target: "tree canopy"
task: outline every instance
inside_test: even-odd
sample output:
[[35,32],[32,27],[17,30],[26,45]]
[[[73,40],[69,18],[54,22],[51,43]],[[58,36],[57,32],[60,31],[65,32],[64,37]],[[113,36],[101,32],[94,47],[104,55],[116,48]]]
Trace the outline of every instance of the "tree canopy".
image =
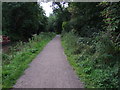
[[14,2],[6,3],[7,2],[3,3],[3,10],[2,8],[3,16],[2,14],[3,18],[3,25],[2,29],[3,31],[3,35],[7,35],[8,36],[13,40],[27,40],[29,38],[34,34],[39,34],[40,32],[45,31],[46,24],[47,22],[47,17],[46,17],[44,12],[42,8],[43,7],[41,7],[36,3],[30,2],[32,3],[20,2]]

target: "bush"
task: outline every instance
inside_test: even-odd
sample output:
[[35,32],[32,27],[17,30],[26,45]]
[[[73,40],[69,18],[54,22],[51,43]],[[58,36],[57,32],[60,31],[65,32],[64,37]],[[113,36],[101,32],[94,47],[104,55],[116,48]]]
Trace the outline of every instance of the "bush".
[[69,22],[64,22],[63,21],[62,26],[63,31],[66,31],[67,32],[71,30],[71,26],[70,26]]
[[96,34],[96,35],[90,38],[83,37],[79,37],[79,36],[74,34],[73,32],[68,32],[70,33],[65,33],[62,38],[63,45],[65,49],[65,51],[71,64],[74,68],[76,72],[79,76],[83,82],[85,82],[86,87],[89,88],[117,88],[119,87],[118,82],[119,84],[119,75],[120,61],[119,63],[120,57],[119,58],[120,51],[120,47],[110,39],[110,37],[103,33]]

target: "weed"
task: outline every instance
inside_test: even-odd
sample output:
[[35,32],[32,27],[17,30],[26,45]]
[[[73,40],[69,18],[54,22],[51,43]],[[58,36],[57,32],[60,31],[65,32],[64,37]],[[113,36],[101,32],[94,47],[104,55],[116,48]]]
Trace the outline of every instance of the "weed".
[[18,42],[16,46],[10,48],[10,49],[9,53],[3,53],[2,58],[3,63],[1,64],[3,64],[2,71],[2,80],[3,78],[2,82],[3,88],[12,88],[12,85],[15,84],[17,79],[22,75],[24,71],[28,66],[28,65],[35,57],[44,47],[55,35],[54,33],[42,33],[39,35],[35,35],[31,38],[33,39],[29,39],[29,42],[25,43],[26,42]]
[[118,82],[119,84],[119,68],[120,64],[119,59],[120,61],[119,53],[120,55],[120,49],[118,45],[115,44],[117,43],[112,42],[112,41],[109,37],[104,34],[103,33],[98,35],[94,37],[88,38],[84,37],[80,37],[76,35],[72,32],[68,32],[70,33],[64,33],[62,37],[62,44],[65,50],[65,52],[67,56],[70,63],[73,67],[80,78],[85,84],[85,87],[90,88],[117,88],[119,87]]

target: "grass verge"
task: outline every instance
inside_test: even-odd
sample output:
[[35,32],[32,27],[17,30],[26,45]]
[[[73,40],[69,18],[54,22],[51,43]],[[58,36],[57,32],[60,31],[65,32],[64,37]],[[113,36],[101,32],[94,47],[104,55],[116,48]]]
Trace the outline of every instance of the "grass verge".
[[83,37],[78,36],[72,32],[68,32],[70,33],[64,33],[62,36],[62,44],[64,48],[65,53],[69,62],[82,82],[84,82],[85,89],[86,88],[118,88],[119,86],[119,72],[120,62],[119,64],[120,56],[119,58],[120,49],[118,45],[110,40],[109,37],[104,34],[99,35],[101,36],[96,36],[91,38]]
[[3,53],[2,58],[3,62],[2,65],[3,63],[2,72],[2,88],[12,88],[12,87],[16,82],[16,81],[23,73],[26,68],[28,68],[29,65],[28,65],[42,50],[45,46],[55,35],[56,34],[50,33],[43,33],[39,35],[34,35],[32,39],[29,39],[29,42],[26,43],[20,42],[15,46],[17,47],[11,47],[11,48],[8,54]]
[[[62,40],[62,45],[64,49],[65,54],[67,57],[67,59],[70,64],[73,68],[75,72],[78,76],[81,82],[82,81],[84,84],[85,80],[83,76],[85,76],[82,72],[79,71],[82,71],[82,68],[78,67],[77,63],[76,62],[77,57],[78,59],[78,55],[72,55],[70,51],[69,52],[69,48],[68,50],[65,44],[67,44],[63,41]],[[82,78],[79,77],[81,77],[82,75]],[[85,86],[86,88],[86,85]]]

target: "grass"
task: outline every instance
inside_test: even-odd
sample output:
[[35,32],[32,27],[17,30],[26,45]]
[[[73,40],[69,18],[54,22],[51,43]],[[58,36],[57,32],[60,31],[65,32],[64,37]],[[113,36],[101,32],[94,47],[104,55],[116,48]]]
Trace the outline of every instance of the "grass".
[[82,71],[85,69],[81,67],[80,68],[79,63],[76,63],[76,59],[80,56],[78,55],[71,55],[69,52],[69,50],[65,49],[64,43],[62,43],[63,47],[64,47],[64,51],[67,56],[67,58],[70,64],[73,68],[75,71],[75,72],[78,76],[81,82],[82,81],[84,83],[84,87],[87,88],[95,88],[92,84],[92,83],[88,77],[87,79],[87,76],[90,77]]
[[80,56],[78,55],[72,55],[70,51],[69,52],[69,48],[68,50],[67,48],[64,41],[62,41],[62,46],[64,47],[64,51],[67,56],[67,59],[70,64],[73,68],[75,72],[78,76],[81,82],[82,81],[84,83],[84,87],[94,88],[90,85],[89,87],[88,85],[86,86],[85,82],[89,82],[89,80],[86,80],[85,77],[86,76],[85,73],[81,72],[84,71],[82,69],[84,68],[79,67],[77,62],[76,64],[76,59]]
[[[119,47],[114,45],[116,43],[111,42],[111,40],[106,36],[102,34],[101,36],[97,36],[94,38],[92,38],[80,37],[76,35],[72,32],[67,33],[63,34],[62,39],[62,44],[64,48],[65,53],[69,62],[75,71],[79,78],[84,84],[85,88],[117,88],[119,87],[118,82],[119,84],[119,68],[120,64],[119,62],[120,56],[119,58],[120,49]],[[101,40],[98,39],[100,38]]]
[[43,33],[39,35],[34,35],[32,39],[29,40],[29,42],[25,43],[22,42],[18,43],[16,47],[11,47],[11,52],[10,50],[8,54],[3,54],[3,59],[2,78],[3,78],[2,83],[2,88],[12,88],[12,87],[16,82],[17,79],[23,74],[25,69],[29,67],[29,65],[28,65],[42,50],[45,46],[55,35],[56,34],[50,33]]

